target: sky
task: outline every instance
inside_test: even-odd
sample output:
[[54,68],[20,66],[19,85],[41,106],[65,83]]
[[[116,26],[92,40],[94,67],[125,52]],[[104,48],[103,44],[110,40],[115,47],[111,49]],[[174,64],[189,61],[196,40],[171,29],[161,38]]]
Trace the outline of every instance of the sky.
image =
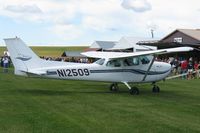
[[162,38],[174,30],[183,28],[192,29],[200,29],[200,0],[0,0],[0,45],[4,45],[3,38],[19,37],[29,45],[49,46],[72,46],[91,45],[95,40],[112,41],[118,41],[121,37],[126,36],[144,37],[147,38],[151,37],[151,29],[153,29],[155,38]]

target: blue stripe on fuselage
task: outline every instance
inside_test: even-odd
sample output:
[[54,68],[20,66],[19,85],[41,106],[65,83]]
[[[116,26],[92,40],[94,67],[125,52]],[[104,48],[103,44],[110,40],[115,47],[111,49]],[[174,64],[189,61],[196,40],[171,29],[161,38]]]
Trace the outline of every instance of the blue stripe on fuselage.
[[[137,74],[145,75],[147,71],[143,70],[135,69],[111,69],[107,70],[90,70],[90,73],[113,73],[124,72],[128,72],[132,73]],[[162,71],[158,72],[154,71],[150,71],[149,70],[148,75],[153,75],[164,74],[170,71],[171,70],[166,70],[168,71]]]

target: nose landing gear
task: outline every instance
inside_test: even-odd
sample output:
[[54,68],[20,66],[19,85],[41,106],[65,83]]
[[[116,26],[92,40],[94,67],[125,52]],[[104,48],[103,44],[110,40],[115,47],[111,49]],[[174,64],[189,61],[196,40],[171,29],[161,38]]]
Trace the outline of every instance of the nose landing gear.
[[160,92],[160,88],[154,83],[156,82],[151,83],[153,84],[152,92],[155,93],[159,93]]

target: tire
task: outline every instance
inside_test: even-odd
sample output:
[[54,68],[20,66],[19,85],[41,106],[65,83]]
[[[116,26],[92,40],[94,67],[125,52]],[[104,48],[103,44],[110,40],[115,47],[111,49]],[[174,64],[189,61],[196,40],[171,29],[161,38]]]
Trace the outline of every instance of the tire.
[[155,85],[152,89],[152,92],[155,93],[159,93],[160,92],[160,88],[159,87]]
[[115,92],[119,91],[118,90],[118,86],[117,83],[114,83],[110,85],[110,91]]
[[157,93],[161,92],[160,91],[160,89],[157,85]]
[[131,87],[130,94],[133,95],[139,95],[139,89],[137,87],[133,87],[132,89]]

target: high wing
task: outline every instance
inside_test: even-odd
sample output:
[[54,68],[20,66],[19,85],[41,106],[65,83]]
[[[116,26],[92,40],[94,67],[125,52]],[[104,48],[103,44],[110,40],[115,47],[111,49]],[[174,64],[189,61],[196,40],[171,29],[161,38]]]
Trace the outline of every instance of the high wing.
[[121,58],[134,57],[146,55],[157,55],[169,53],[180,52],[186,52],[191,51],[194,49],[191,47],[180,47],[176,48],[171,48],[167,49],[155,50],[149,51],[137,52],[133,53],[117,52],[99,52],[95,51],[85,52],[81,53],[82,55],[93,58],[100,58],[115,59]]

